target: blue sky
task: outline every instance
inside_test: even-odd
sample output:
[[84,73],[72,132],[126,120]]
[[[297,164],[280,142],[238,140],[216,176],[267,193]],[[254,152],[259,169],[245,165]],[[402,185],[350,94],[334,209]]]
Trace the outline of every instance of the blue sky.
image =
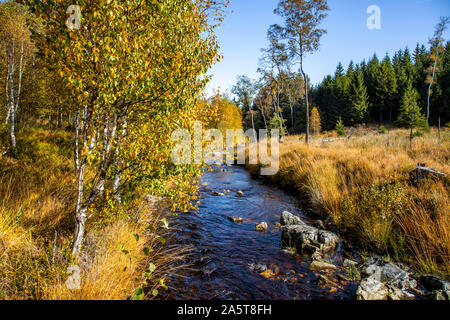
[[[391,55],[396,51],[407,46],[413,51],[417,42],[427,44],[428,38],[432,36],[440,16],[450,16],[450,1],[445,0],[327,0],[331,10],[323,25],[329,32],[322,38],[320,51],[307,57],[305,64],[305,69],[314,84],[318,83],[327,75],[334,72],[338,62],[343,62],[345,69],[351,60],[358,62],[369,58],[375,53],[381,58],[387,53]],[[209,74],[214,76],[208,87],[207,93],[211,94],[214,89],[218,88],[222,91],[229,89],[236,81],[236,76],[243,74],[253,78],[257,78],[258,61],[261,55],[260,49],[267,46],[266,32],[271,24],[283,22],[273,12],[279,0],[231,0],[227,17],[217,33],[224,59],[210,70]],[[381,30],[369,30],[365,24],[369,16],[366,11],[370,5],[378,5],[381,10]],[[450,40],[450,33],[448,29],[444,37]]]

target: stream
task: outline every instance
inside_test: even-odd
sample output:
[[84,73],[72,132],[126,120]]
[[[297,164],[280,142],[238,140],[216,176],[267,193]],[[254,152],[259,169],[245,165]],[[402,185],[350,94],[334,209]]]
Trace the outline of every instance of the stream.
[[[191,266],[170,280],[170,287],[166,294],[166,299],[189,300],[209,300],[213,299],[228,300],[344,300],[351,299],[357,287],[352,281],[340,281],[334,274],[328,275],[337,285],[320,285],[319,277],[320,273],[310,270],[311,257],[295,255],[283,250],[281,246],[281,232],[278,225],[282,211],[287,211],[300,216],[308,223],[312,223],[302,212],[298,199],[261,179],[252,177],[243,167],[216,167],[213,171],[204,173],[201,183],[201,202],[198,213],[178,214],[174,222],[175,231],[173,242],[183,245],[189,245],[193,250],[187,261]],[[342,249],[338,248],[335,254],[328,261],[339,265],[342,261]],[[255,232],[255,224],[266,221],[269,227],[267,232]],[[243,218],[243,223],[235,223],[229,220],[230,215]],[[243,191],[244,196],[237,194],[239,190]],[[261,274],[267,268],[269,273]],[[220,196],[214,192],[224,193]]]

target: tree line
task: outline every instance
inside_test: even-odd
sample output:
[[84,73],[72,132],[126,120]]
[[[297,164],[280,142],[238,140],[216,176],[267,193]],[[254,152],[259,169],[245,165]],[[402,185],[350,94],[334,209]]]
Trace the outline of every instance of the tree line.
[[[334,74],[326,76],[319,85],[312,86],[303,66],[307,55],[318,50],[321,37],[327,32],[319,26],[329,10],[326,0],[281,0],[274,12],[284,18],[284,25],[272,25],[267,32],[269,46],[263,50],[258,70],[260,77],[257,81],[240,75],[232,89],[235,102],[242,109],[244,128],[278,128],[282,133],[294,134],[305,133],[307,143],[311,131],[314,135],[322,130],[334,130],[338,124],[342,126],[353,126],[370,123],[391,123],[409,128],[424,127],[440,123],[444,124],[450,121],[449,109],[450,97],[450,42],[446,42],[443,36],[450,18],[442,17],[428,46],[418,44],[411,54],[408,48],[397,51],[392,58],[387,55],[381,60],[375,55],[368,60],[356,64],[352,61],[346,68],[339,62]],[[300,69],[293,70],[298,64]]]

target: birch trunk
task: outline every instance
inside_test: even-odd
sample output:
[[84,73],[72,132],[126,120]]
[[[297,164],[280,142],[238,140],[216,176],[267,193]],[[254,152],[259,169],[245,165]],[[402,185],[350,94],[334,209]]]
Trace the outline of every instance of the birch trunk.
[[9,96],[8,90],[9,88],[9,72],[7,72],[6,80],[5,91],[5,104],[7,112],[6,114],[5,121],[5,126],[6,126],[8,122],[10,117]]
[[22,42],[20,60],[19,67],[19,71],[18,88],[16,101],[15,106],[15,112],[17,115],[20,99],[22,83],[23,67],[24,46],[24,45]]
[[75,121],[75,132],[74,151],[74,158],[75,174],[78,175],[79,169],[79,113],[80,113],[78,109],[77,111]]
[[14,72],[13,53],[13,44],[10,45],[9,56],[9,67],[10,89],[10,106],[9,104],[10,112],[10,116],[11,128],[10,127],[11,144],[12,148],[14,149],[16,148],[15,127],[15,120],[14,99],[14,81],[13,76]]
[[302,38],[303,37],[299,36],[299,48],[300,66],[300,70],[304,81],[305,89],[306,112],[306,128],[305,143],[309,145],[309,104],[308,89],[308,85],[306,75],[303,68],[303,43]]

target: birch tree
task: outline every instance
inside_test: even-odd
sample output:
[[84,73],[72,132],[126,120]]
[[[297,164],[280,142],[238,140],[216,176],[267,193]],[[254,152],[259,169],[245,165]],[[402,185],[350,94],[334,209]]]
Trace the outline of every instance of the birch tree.
[[320,28],[320,24],[327,15],[329,8],[326,0],[281,0],[274,12],[284,18],[284,25],[276,27],[282,31],[279,33],[281,38],[287,41],[290,55],[300,65],[300,69],[305,85],[306,121],[306,132],[305,143],[309,144],[309,101],[307,76],[304,67],[304,61],[305,57],[308,53],[312,53],[318,50],[322,35],[326,33],[326,30]]
[[[75,138],[75,171],[77,175],[77,194],[74,212],[75,224],[72,251],[75,256],[79,254],[82,247],[87,221],[95,215],[95,207],[102,200],[112,207],[117,205],[118,193],[124,198],[131,197],[136,189],[167,189],[177,201],[177,205],[186,211],[195,192],[194,187],[190,187],[190,179],[177,178],[189,170],[181,170],[170,162],[171,130],[190,124],[192,120],[191,110],[207,81],[204,74],[211,65],[218,60],[218,46],[214,31],[217,24],[222,18],[215,1],[203,0],[167,0],[152,2],[139,0],[121,1],[84,1],[81,10],[81,29],[69,30],[66,26],[66,12],[69,2],[63,1],[43,3],[37,0],[25,1],[33,13],[40,16],[43,22],[42,32],[34,34],[38,48],[48,64],[54,67],[73,94],[72,109],[80,118],[79,141]],[[174,188],[166,188],[169,180]]]

